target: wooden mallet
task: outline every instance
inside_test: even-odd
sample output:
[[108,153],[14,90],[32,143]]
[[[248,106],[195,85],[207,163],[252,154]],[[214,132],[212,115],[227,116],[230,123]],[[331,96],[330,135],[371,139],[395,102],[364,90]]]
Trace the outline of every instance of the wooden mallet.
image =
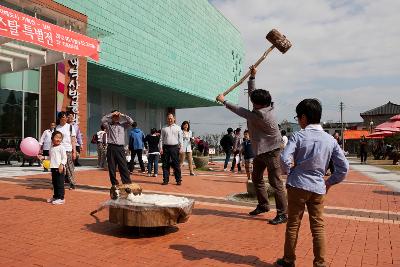
[[[274,48],[276,48],[283,54],[287,52],[290,48],[292,45],[290,41],[286,38],[286,36],[281,34],[278,30],[274,29],[273,29],[266,35],[266,39],[272,43],[272,46],[266,50],[253,66],[256,68],[267,56]],[[250,69],[241,79],[225,91],[223,94],[225,96],[241,84],[250,76],[251,72]]]

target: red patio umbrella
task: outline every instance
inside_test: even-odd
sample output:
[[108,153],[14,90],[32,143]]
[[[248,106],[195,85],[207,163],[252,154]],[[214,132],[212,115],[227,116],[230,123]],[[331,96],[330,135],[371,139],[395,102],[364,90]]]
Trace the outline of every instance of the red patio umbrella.
[[384,137],[388,137],[393,135],[395,133],[391,131],[380,131],[372,133],[367,136],[366,137],[366,138],[375,139],[383,139]]
[[395,133],[400,132],[400,128],[384,127],[379,127],[381,128],[376,128],[375,130],[376,132],[389,131]]
[[391,131],[398,132],[396,131],[400,130],[400,114],[399,114],[390,118],[390,120],[379,125],[374,129],[377,131]]

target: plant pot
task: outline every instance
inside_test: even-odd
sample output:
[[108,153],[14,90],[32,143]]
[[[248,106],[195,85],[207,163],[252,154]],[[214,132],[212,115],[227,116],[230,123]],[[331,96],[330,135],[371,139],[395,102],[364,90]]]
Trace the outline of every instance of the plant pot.
[[197,168],[201,168],[207,166],[209,161],[209,156],[193,156],[193,161],[196,167]]

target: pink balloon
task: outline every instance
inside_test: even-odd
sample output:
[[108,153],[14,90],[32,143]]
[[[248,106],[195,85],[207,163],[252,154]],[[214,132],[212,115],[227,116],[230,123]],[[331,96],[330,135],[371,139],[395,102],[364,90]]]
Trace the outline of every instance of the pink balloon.
[[38,142],[35,138],[30,137],[26,137],[25,140],[24,138],[20,144],[20,148],[23,153],[27,156],[29,156],[34,157],[38,155],[40,150],[40,146]]

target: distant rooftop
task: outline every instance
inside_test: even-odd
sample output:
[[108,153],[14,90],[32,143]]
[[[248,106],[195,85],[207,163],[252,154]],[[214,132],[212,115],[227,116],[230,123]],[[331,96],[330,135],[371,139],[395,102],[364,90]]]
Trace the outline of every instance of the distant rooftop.
[[395,115],[400,114],[400,105],[396,104],[393,103],[389,101],[389,102],[383,105],[364,112],[360,114],[361,117],[366,116],[388,115]]

